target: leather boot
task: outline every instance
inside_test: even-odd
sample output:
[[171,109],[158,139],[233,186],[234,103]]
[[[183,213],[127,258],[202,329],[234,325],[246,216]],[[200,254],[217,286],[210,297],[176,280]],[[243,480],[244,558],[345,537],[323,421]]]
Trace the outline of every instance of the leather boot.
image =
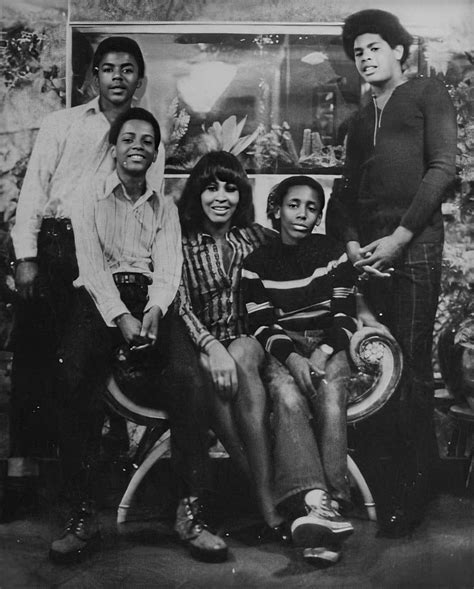
[[226,544],[223,539],[209,530],[204,520],[202,512],[202,508],[197,497],[186,497],[180,501],[177,510],[175,529],[180,539],[188,549],[191,555],[198,560],[205,562],[222,562],[226,560],[228,555],[228,549]]
[[97,550],[100,544],[100,534],[97,515],[92,502],[88,501],[84,501],[75,509],[71,513],[68,519],[64,530],[60,537],[51,544],[49,555],[51,560],[60,564],[68,564],[82,561],[92,553]]

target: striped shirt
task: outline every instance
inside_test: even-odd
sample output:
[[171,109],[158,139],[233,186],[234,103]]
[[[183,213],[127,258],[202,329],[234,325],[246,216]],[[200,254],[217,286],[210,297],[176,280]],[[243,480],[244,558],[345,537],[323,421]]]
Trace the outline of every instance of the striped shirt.
[[[20,194],[16,212],[16,222],[11,232],[16,258],[33,257],[37,256],[37,239],[42,220],[47,217],[60,218],[70,218],[74,190],[86,179],[98,173],[110,173],[114,168],[108,137],[110,124],[99,106],[99,98],[97,97],[86,104],[50,113],[44,119],[39,130],[30,159]],[[161,190],[164,167],[164,149],[160,146],[157,161],[150,167],[147,176],[155,187]]]
[[242,289],[248,315],[248,328],[266,350],[284,363],[289,355],[297,350],[288,332],[299,332],[324,330],[326,342],[337,351],[347,348],[350,337],[356,329],[356,311],[355,290],[356,272],[345,254],[338,254],[342,249],[324,235],[311,235],[295,246],[285,245],[279,240],[258,249],[245,260],[242,275]]
[[242,298],[240,286],[241,271],[244,258],[258,247],[273,237],[276,233],[257,224],[244,228],[233,227],[227,234],[226,238],[232,249],[233,254],[229,269],[226,273],[216,242],[213,237],[205,233],[199,233],[183,238],[183,253],[184,257],[182,281],[178,293],[177,306],[195,346],[202,350],[214,340],[222,341],[231,340],[245,333],[245,308]]
[[119,272],[143,274],[151,280],[148,290],[148,301],[144,311],[155,305],[159,306],[164,315],[175,296],[180,282],[182,262],[181,231],[176,207],[172,199],[161,195],[148,185],[145,193],[134,203],[128,196],[116,172],[84,183],[72,208],[72,217],[80,275],[73,285],[85,287],[93,299],[107,326],[115,326],[114,319],[121,314],[129,312],[121,299],[112,275]]

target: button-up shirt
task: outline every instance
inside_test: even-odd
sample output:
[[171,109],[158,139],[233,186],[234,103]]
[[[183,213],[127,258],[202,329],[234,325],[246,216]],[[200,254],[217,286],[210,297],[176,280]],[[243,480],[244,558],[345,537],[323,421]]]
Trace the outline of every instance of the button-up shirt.
[[72,208],[72,220],[74,228],[79,271],[79,277],[73,285],[83,286],[87,289],[107,325],[115,327],[114,318],[129,311],[122,301],[112,275],[121,272],[143,274],[151,280],[148,290],[148,301],[144,311],[155,305],[159,306],[164,315],[175,296],[180,282],[182,262],[181,231],[176,206],[172,198],[161,195],[148,184],[145,192],[135,203],[128,195],[115,170],[108,176],[97,177],[84,183]]
[[[74,192],[84,179],[101,172],[110,173],[114,167],[114,162],[110,152],[108,137],[110,123],[100,109],[98,96],[86,104],[54,112],[46,116],[40,127],[30,159],[22,187],[16,212],[16,222],[11,232],[16,258],[33,257],[37,256],[37,239],[42,220],[44,217],[67,218],[71,217],[71,205]],[[148,177],[154,186],[161,190],[164,166],[164,150],[161,145],[157,161],[149,170]]]
[[245,308],[241,293],[240,282],[243,261],[245,257],[273,236],[274,232],[256,224],[247,228],[233,227],[226,235],[226,239],[232,249],[233,255],[228,271],[226,272],[216,242],[212,236],[200,232],[188,237],[183,237],[183,253],[184,257],[183,272],[177,304],[191,338],[197,347],[202,350],[214,340],[223,341],[234,339],[245,332]]

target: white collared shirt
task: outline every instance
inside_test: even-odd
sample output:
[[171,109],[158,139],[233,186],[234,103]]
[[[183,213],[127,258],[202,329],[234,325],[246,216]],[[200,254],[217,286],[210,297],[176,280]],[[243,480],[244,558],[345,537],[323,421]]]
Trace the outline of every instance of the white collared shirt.
[[114,318],[129,311],[122,301],[113,277],[114,272],[142,273],[153,281],[148,288],[148,302],[144,311],[157,304],[164,315],[175,296],[180,282],[182,262],[181,234],[177,208],[172,198],[157,193],[149,183],[144,194],[135,202],[129,198],[115,170],[107,176],[102,175],[85,182],[77,192],[72,209],[72,221],[74,230],[79,271],[79,278],[74,282],[74,286],[84,286],[90,294],[107,325],[115,327]]
[[[37,239],[42,220],[46,217],[61,218],[71,218],[72,195],[83,180],[100,172],[109,173],[114,169],[114,162],[111,156],[108,138],[110,124],[99,108],[99,96],[86,104],[54,112],[47,115],[41,124],[30,159],[20,194],[16,214],[16,221],[11,233],[15,252],[17,258],[33,257],[37,256]],[[161,191],[164,168],[164,150],[161,145],[156,163],[150,168],[148,176],[153,185]]]

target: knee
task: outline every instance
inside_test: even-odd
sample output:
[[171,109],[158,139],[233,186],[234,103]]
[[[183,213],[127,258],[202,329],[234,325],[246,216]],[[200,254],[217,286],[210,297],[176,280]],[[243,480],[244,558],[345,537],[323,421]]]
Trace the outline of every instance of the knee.
[[325,369],[326,375],[326,380],[329,382],[336,381],[343,378],[349,378],[351,374],[351,370],[347,354],[345,351],[339,351],[331,357],[327,364]]
[[246,374],[253,374],[258,373],[263,361],[264,355],[263,349],[256,339],[248,337],[241,337],[231,343],[228,350],[237,365],[238,369]]
[[277,394],[272,394],[272,403],[273,413],[282,417],[290,418],[293,416],[299,415],[304,413],[309,415],[309,409],[306,401],[302,394],[297,390],[296,386],[286,388],[284,387],[279,388]]

